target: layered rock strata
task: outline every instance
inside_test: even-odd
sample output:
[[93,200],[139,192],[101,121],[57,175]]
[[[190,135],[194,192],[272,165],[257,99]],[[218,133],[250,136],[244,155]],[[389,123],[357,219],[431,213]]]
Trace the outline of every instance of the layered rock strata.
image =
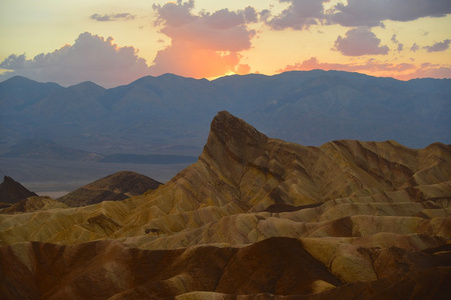
[[[367,142],[348,140],[334,141],[318,147],[308,147],[269,138],[248,124],[226,112],[221,112],[213,119],[208,140],[198,161],[155,190],[121,201],[107,201],[83,207],[50,209],[11,215],[0,215],[0,241],[4,255],[2,287],[12,297],[26,293],[54,298],[72,295],[76,298],[88,297],[84,293],[98,285],[98,294],[88,292],[91,299],[120,298],[234,299],[238,294],[243,299],[328,299],[333,298],[404,299],[428,297],[439,299],[449,292],[451,219],[451,146],[437,143],[418,150],[407,148],[393,141],[381,142]],[[68,277],[57,287],[56,276],[44,276],[44,269],[53,264],[66,268],[57,271]],[[28,274],[32,286],[26,288],[20,278]],[[10,271],[6,260],[15,261],[19,269]],[[87,255],[84,263],[74,259],[83,253]]]

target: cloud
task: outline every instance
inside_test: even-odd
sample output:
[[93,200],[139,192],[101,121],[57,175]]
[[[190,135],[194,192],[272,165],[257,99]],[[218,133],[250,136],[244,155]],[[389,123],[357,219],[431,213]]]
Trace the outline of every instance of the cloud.
[[311,25],[315,25],[321,22],[325,19],[323,3],[328,2],[330,0],[279,0],[279,2],[285,2],[292,3],[278,15],[270,19],[270,15],[268,11],[262,12],[262,16],[266,22],[267,25],[276,30],[281,30],[289,28],[297,30],[301,30],[308,29]]
[[255,36],[256,32],[247,28],[247,24],[255,22],[258,18],[257,13],[252,7],[237,11],[230,11],[225,8],[212,13],[204,12],[193,15],[194,1],[184,2],[179,0],[175,3],[167,3],[163,5],[153,5],[156,16],[156,24],[161,26],[160,32],[164,34],[171,39],[171,44],[158,52],[151,68],[153,74],[172,73],[188,77],[205,78],[220,76],[230,72],[242,72],[248,68],[239,63],[242,57],[240,52],[251,48],[251,39]]
[[93,20],[94,20],[102,22],[113,21],[127,20],[131,20],[135,19],[136,16],[129,13],[118,13],[116,14],[106,14],[102,15],[98,14],[94,14],[89,17]]
[[383,21],[388,20],[405,22],[415,20],[424,17],[443,17],[447,14],[451,13],[451,2],[448,0],[392,0],[388,1],[374,0],[348,0],[347,4],[339,3],[334,6],[334,11],[327,17],[331,22],[350,27],[363,26],[381,26]]
[[382,71],[397,72],[403,72],[407,70],[411,70],[415,69],[415,65],[411,64],[403,63],[399,64],[387,63],[380,63],[373,59],[369,59],[364,63],[350,63],[346,64],[332,63],[320,63],[316,57],[311,58],[300,63],[297,63],[293,65],[287,65],[284,69],[280,69],[279,72],[291,71],[296,70],[301,70],[305,71],[317,69],[328,70],[337,70],[351,72],[358,72],[367,71],[378,72]]
[[272,14],[270,10],[266,9],[263,10],[259,12],[260,18],[261,21],[265,23],[268,23],[269,22],[269,18],[271,18]]
[[408,80],[418,78],[451,78],[451,65],[441,65],[426,63],[419,66],[409,63],[399,63],[399,64],[380,62],[373,59],[369,59],[364,62],[351,62],[346,64],[334,63],[329,63],[319,62],[316,57],[311,57],[311,58],[300,63],[296,63],[292,65],[288,65],[284,68],[277,71],[280,72],[292,71],[296,70],[303,71],[308,71],[316,69],[345,71],[350,72],[358,72],[370,75],[377,76],[393,77],[402,80]]
[[170,46],[158,52],[153,65],[151,66],[152,74],[159,75],[165,73],[172,73],[187,77],[202,78],[208,78],[223,75],[227,73],[232,72],[238,67],[241,56],[236,52],[223,52],[215,51],[201,47],[198,47],[194,44],[184,41],[174,40]]
[[400,52],[403,50],[404,45],[397,40],[397,36],[398,35],[394,34],[391,39],[392,42],[396,44],[397,44],[397,51]]
[[169,2],[162,6],[154,4],[152,7],[158,13],[155,25],[159,25],[163,23],[167,26],[181,26],[185,24],[189,23],[197,19],[197,17],[191,14],[191,11],[194,7],[194,0],[190,0],[187,2],[182,3],[182,1],[178,0],[177,3],[173,2]]
[[244,16],[247,23],[254,23],[258,22],[258,16],[257,12],[253,7],[249,6],[244,9]]
[[415,42],[410,49],[410,51],[415,52],[419,50],[419,47]]
[[25,76],[31,79],[43,82],[49,81],[58,83],[65,86],[76,84],[87,80],[92,81],[104,87],[111,87],[128,83],[145,75],[148,75],[150,71],[145,60],[137,56],[137,50],[132,47],[120,47],[114,43],[112,37],[105,38],[86,32],[80,34],[73,45],[66,45],[50,53],[42,53],[36,56],[32,59],[26,59],[25,55],[18,56],[13,54],[0,63],[0,68],[9,71],[1,75],[1,79],[5,79],[17,75]]
[[399,44],[399,41],[397,40],[397,36],[398,35],[394,34],[391,39],[392,42],[396,44]]
[[405,75],[402,75],[398,76],[398,79],[405,80],[407,80],[419,78],[432,78],[443,79],[445,78],[450,79],[451,77],[451,66],[449,65],[441,65],[428,63],[424,63],[413,72]]
[[422,47],[428,51],[426,52],[438,52],[445,51],[450,48],[449,47],[451,42],[451,39],[447,39],[442,42],[438,42],[431,46],[428,46]]
[[364,27],[360,27],[349,30],[344,37],[339,36],[335,42],[333,49],[340,52],[344,55],[349,56],[374,55],[384,55],[388,54],[389,48],[385,45],[380,45],[381,40],[372,32],[368,28]]
[[393,0],[388,1],[374,0],[353,0],[341,1],[326,10],[323,5],[332,1],[328,0],[279,0],[280,3],[287,3],[290,5],[276,16],[273,16],[269,10],[265,10],[260,13],[261,19],[271,28],[277,30],[291,29],[298,30],[308,29],[310,26],[318,24],[339,24],[343,26],[352,27],[365,26],[369,27],[380,26],[384,27],[383,21],[388,20],[404,22],[418,19],[424,17],[443,17],[451,13],[451,2],[448,0]]

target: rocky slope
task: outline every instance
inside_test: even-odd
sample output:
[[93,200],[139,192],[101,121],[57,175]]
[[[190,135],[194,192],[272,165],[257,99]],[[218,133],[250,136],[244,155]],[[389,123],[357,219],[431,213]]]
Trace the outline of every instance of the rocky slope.
[[126,199],[132,196],[140,195],[149,190],[155,189],[162,184],[146,176],[134,172],[126,171],[120,171],[95,181],[84,186],[64,196],[57,199],[59,201],[69,206],[73,207],[89,205],[102,202],[103,201],[117,201]]
[[374,255],[375,269],[379,271],[379,280],[346,284],[332,274],[329,269],[307,252],[301,240],[287,238],[273,238],[242,248],[224,248],[205,246],[163,251],[149,251],[126,247],[117,241],[101,241],[69,246],[31,242],[17,244],[0,248],[0,266],[8,265],[0,275],[0,293],[7,299],[33,299],[39,295],[41,299],[174,299],[236,299],[236,295],[247,295],[239,299],[412,299],[445,299],[450,290],[445,277],[451,275],[450,254],[442,249],[434,249],[413,253],[400,249],[376,250],[368,251],[368,255]]
[[[365,142],[350,140],[333,141],[318,147],[307,147],[269,138],[241,120],[223,110],[214,118],[206,145],[198,161],[157,189],[122,201],[106,202],[75,208],[61,208],[11,215],[0,215],[0,236],[2,260],[16,262],[13,269],[2,262],[1,292],[13,298],[28,295],[42,295],[47,299],[66,297],[99,299],[114,298],[236,299],[236,295],[248,295],[242,299],[290,299],[290,294],[297,299],[359,298],[378,299],[443,298],[449,293],[451,220],[451,146],[437,143],[420,150],[407,148],[393,141],[381,142]],[[55,272],[46,275],[50,266],[55,266]]]

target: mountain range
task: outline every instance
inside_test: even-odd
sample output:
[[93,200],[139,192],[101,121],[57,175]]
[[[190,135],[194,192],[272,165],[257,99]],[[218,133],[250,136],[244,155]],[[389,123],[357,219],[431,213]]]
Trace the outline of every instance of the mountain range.
[[7,299],[30,298],[57,299],[279,299],[447,299],[451,291],[449,280],[451,273],[451,145],[436,142],[421,149],[408,148],[394,141],[372,142],[353,140],[336,140],[317,147],[300,145],[269,137],[241,119],[222,110],[213,118],[207,140],[197,161],[157,188],[121,201],[106,201],[82,207],[56,207],[24,213],[0,213],[0,293]]
[[451,79],[418,79],[405,82],[389,78],[378,78],[356,73],[316,70],[305,72],[288,72],[270,76],[256,74],[224,77],[212,81],[187,78],[167,74],[156,77],[144,77],[127,85],[105,89],[91,82],[86,82],[65,88],[53,83],[40,83],[21,77],[14,77],[0,83],[0,152],[6,153],[11,146],[25,139],[36,138],[48,139],[65,146],[77,148],[90,152],[109,154],[121,153],[132,154],[170,154],[199,155],[208,135],[208,124],[217,111],[226,110],[256,126],[269,136],[306,145],[318,146],[332,140],[349,139],[368,141],[394,140],[409,147],[423,148],[434,142],[451,143]]

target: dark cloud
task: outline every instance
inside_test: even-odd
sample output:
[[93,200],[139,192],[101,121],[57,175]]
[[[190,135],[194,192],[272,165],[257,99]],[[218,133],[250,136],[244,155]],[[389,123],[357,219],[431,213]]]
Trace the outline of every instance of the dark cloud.
[[253,7],[249,6],[245,8],[243,14],[244,12],[244,18],[245,16],[246,23],[253,23],[258,22],[258,16],[257,12]]
[[90,16],[91,19],[102,22],[114,21],[127,20],[131,20],[135,19],[136,16],[129,13],[119,13],[115,14],[106,14],[102,15],[98,14],[94,14]]
[[113,37],[105,38],[87,32],[80,34],[73,45],[66,45],[50,53],[36,55],[33,59],[26,59],[26,55],[11,55],[0,64],[0,68],[8,71],[0,76],[4,79],[17,75],[24,76],[34,80],[45,82],[49,81],[58,83],[65,86],[76,84],[88,80],[96,83],[105,87],[111,87],[128,83],[143,76],[148,75],[150,72],[145,60],[137,56],[137,50],[132,47],[120,47],[114,43]]
[[259,12],[260,18],[261,21],[267,23],[269,22],[269,20],[272,16],[272,14],[270,10],[266,9],[264,10],[263,10]]
[[383,21],[388,20],[405,22],[415,20],[424,17],[442,17],[451,12],[451,1],[447,0],[392,0],[388,1],[374,0],[348,0],[346,4],[339,3],[334,8],[334,12],[329,15],[328,19],[333,22],[345,26],[353,27],[360,26],[381,26]]
[[26,67],[27,62],[25,54],[20,55],[18,56],[14,54],[11,54],[10,56],[5,59],[4,60],[0,65],[0,69],[11,70],[18,70],[22,69]]
[[243,13],[231,12],[226,8],[217,11],[211,14],[207,13],[202,15],[202,20],[209,28],[216,29],[227,29],[231,28],[245,24],[245,17]]
[[426,52],[438,52],[445,51],[450,48],[451,39],[447,39],[441,42],[438,42],[431,46],[428,46],[422,47],[428,51]]
[[261,20],[273,29],[278,30],[289,29],[300,30],[308,29],[311,26],[317,24],[339,24],[343,26],[351,27],[366,26],[370,27],[379,26],[384,27],[383,21],[388,20],[405,22],[415,20],[424,17],[442,17],[451,13],[451,0],[392,0],[388,1],[376,0],[349,0],[344,3],[340,2],[326,11],[323,6],[331,0],[279,0],[280,3],[289,3],[289,6],[278,15],[273,16],[268,9],[261,12]]
[[171,45],[158,52],[151,69],[154,73],[158,74],[170,72],[185,76],[198,78],[219,76],[231,72],[243,71],[249,68],[240,64],[241,55],[239,52],[250,48],[252,39],[256,32],[247,28],[247,24],[257,21],[257,12],[251,7],[237,11],[230,11],[226,9],[219,10],[212,13],[204,12],[195,15],[192,11],[195,5],[193,1],[186,2],[178,1],[175,3],[168,3],[164,5],[154,5],[157,22],[161,27],[160,32],[164,34],[171,39]]
[[163,23],[167,26],[181,26],[188,23],[194,21],[197,17],[191,14],[191,11],[194,7],[194,0],[190,0],[187,2],[183,2],[180,0],[178,0],[177,3],[169,2],[163,5],[153,5],[153,9],[157,12],[157,18],[155,24],[156,25]]
[[266,12],[263,13],[262,18],[272,29],[281,30],[289,28],[299,30],[308,29],[311,25],[315,25],[325,19],[323,3],[330,1],[328,0],[279,0],[279,2],[286,2],[291,3],[288,8],[284,10],[278,15],[270,19],[270,15]]
[[398,41],[397,36],[398,35],[394,34],[391,39],[392,42],[396,44],[397,44],[397,51],[400,52],[403,50],[404,45]]
[[360,27],[349,30],[344,37],[339,36],[335,42],[333,50],[340,51],[343,55],[350,56],[375,55],[384,55],[388,54],[389,48],[385,45],[380,45],[381,40],[372,32],[368,28],[364,27]]
[[399,41],[397,40],[397,36],[398,35],[394,34],[391,39],[392,42],[396,44],[399,44]]
[[415,42],[410,49],[410,51],[415,52],[419,50],[419,47]]

